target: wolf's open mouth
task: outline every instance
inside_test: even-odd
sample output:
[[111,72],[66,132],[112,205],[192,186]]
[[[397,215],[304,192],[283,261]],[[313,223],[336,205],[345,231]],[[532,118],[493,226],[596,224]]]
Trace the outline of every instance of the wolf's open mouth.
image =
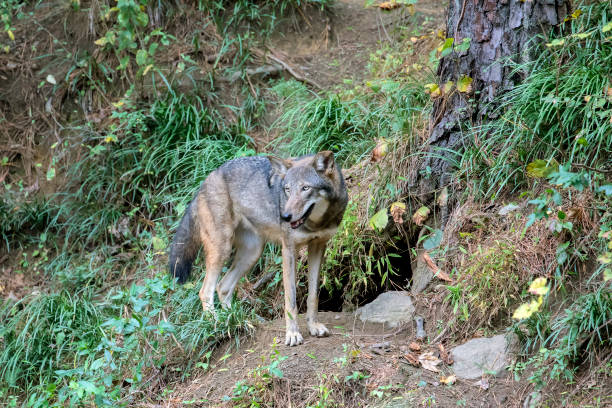
[[313,203],[304,214],[301,218],[296,221],[290,223],[291,228],[294,229],[295,229],[302,225],[308,217],[312,211],[312,210],[314,207],[314,203]]

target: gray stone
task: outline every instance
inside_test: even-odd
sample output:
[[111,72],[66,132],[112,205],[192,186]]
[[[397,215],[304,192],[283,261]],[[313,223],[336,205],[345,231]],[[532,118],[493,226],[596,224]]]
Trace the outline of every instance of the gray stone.
[[409,322],[415,311],[411,298],[407,292],[403,291],[391,291],[380,294],[374,301],[359,308],[356,313],[359,318],[364,322],[384,323],[390,327],[395,327],[402,322]]
[[518,337],[514,334],[505,335],[501,334],[496,336],[488,338],[476,338],[456,347],[451,350],[451,355],[454,361],[453,368],[455,375],[460,378],[467,379],[474,379],[479,378],[486,374],[491,375],[498,375],[509,363],[511,358],[515,355],[518,343]]

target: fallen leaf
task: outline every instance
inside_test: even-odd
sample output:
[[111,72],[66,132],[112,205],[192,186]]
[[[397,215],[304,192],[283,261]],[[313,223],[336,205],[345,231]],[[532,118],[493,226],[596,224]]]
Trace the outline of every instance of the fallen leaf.
[[54,76],[50,74],[46,76],[46,81],[54,85],[58,84]]
[[408,353],[404,355],[404,358],[412,365],[416,367],[419,367],[420,365],[419,359],[415,354],[411,353]]
[[433,352],[425,352],[427,353],[422,353],[418,358],[419,361],[424,369],[434,372],[439,372],[439,370],[436,366],[440,364],[442,361],[433,355]]
[[454,375],[449,375],[451,376],[444,377],[440,377],[440,382],[447,385],[451,385],[455,383],[456,381],[456,376]]
[[454,361],[451,356],[441,342],[438,346],[440,351],[440,356],[442,360],[445,364],[449,365],[453,365]]
[[411,342],[408,347],[409,347],[410,350],[415,351],[419,351],[421,350],[421,346],[417,343],[415,342]]
[[398,224],[403,224],[403,215],[405,212],[406,206],[404,203],[400,202],[395,202],[391,204],[390,208],[390,212],[395,223]]
[[488,390],[489,386],[489,383],[487,379],[486,378],[482,378],[482,379],[473,383],[472,385],[477,386],[484,390]]
[[414,223],[419,226],[423,224],[423,223],[428,217],[430,213],[430,209],[426,206],[422,206],[414,213],[412,218]]
[[392,10],[396,8],[400,7],[400,4],[394,1],[386,1],[388,2],[384,2],[378,5],[379,8],[385,10]]
[[423,258],[425,261],[427,265],[437,278],[444,281],[451,282],[453,281],[447,273],[442,271],[435,263],[431,258],[428,253],[429,252],[423,252]]

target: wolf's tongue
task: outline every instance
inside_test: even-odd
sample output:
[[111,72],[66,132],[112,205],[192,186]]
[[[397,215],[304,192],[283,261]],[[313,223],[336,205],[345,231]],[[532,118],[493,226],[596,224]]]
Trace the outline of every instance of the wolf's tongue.
[[290,223],[290,226],[295,229],[296,228],[302,224],[302,220],[301,219],[297,221],[295,221]]

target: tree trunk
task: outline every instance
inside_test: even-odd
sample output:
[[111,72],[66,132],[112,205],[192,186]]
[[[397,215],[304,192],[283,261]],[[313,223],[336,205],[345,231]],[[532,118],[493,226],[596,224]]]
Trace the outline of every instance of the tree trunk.
[[422,187],[427,185],[427,190],[431,191],[449,184],[452,168],[451,151],[460,151],[465,142],[467,125],[481,125],[484,121],[495,118],[494,98],[524,79],[520,74],[513,74],[507,64],[508,58],[520,62],[531,58],[535,50],[532,46],[537,39],[537,35],[547,35],[553,27],[561,23],[570,11],[569,0],[449,0],[446,36],[453,39],[455,48],[466,38],[472,39],[468,51],[460,51],[456,49],[440,60],[438,68],[438,83],[441,90],[448,81],[456,83],[464,76],[472,78],[471,91],[463,92],[454,91],[440,96],[435,100],[430,123],[429,154],[422,167],[430,175],[430,179],[416,181]]

